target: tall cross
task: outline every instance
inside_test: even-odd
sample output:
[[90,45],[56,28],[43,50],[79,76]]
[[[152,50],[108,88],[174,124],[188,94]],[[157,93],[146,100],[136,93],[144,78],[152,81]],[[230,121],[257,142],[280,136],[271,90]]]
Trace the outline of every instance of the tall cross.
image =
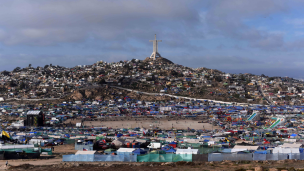
[[156,57],[160,57],[162,56],[158,53],[158,42],[162,42],[162,40],[156,40],[156,33],[155,35],[155,39],[153,40],[149,40],[149,42],[153,42],[153,51],[150,57],[151,59],[152,57],[155,61]]

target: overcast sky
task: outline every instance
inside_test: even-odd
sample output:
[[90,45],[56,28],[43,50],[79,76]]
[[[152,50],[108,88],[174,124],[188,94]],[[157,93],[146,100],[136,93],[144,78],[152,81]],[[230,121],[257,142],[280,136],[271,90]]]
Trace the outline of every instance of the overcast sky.
[[41,0],[37,1],[19,0],[0,0],[0,70],[13,70],[16,66],[25,67],[31,64],[36,67],[50,64],[71,67],[78,65],[91,64],[101,60],[109,62],[131,59],[144,59],[152,54],[152,42],[148,41],[155,38],[153,34],[157,34],[157,38],[162,40],[158,49],[160,54],[176,63],[191,67],[206,67],[233,73],[244,73],[263,74],[271,76],[288,76],[298,78],[304,78],[304,60],[303,56],[304,46],[304,14],[303,9],[304,1],[268,0],[183,0],[67,0]]

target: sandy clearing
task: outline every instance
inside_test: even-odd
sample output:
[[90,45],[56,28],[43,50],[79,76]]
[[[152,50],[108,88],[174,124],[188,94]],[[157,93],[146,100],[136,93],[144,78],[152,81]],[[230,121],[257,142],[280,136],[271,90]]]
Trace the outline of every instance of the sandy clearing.
[[188,127],[191,129],[205,129],[209,130],[216,129],[220,129],[220,127],[216,126],[212,126],[212,124],[206,123],[198,123],[198,120],[169,120],[171,121],[165,120],[144,120],[140,119],[139,121],[132,121],[128,120],[120,121],[85,121],[84,124],[85,126],[94,127],[101,127],[122,128],[133,128],[138,127],[149,128],[158,127],[162,129],[169,129],[173,128],[178,129],[188,129]]

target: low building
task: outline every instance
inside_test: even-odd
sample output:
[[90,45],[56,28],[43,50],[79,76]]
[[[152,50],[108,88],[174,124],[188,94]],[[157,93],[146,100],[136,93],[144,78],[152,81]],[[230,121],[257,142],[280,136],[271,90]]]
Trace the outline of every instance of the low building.
[[44,124],[45,117],[42,111],[36,110],[34,111],[28,111],[27,114],[27,118],[26,122],[27,124],[25,125],[30,126],[35,126],[33,127],[43,126]]

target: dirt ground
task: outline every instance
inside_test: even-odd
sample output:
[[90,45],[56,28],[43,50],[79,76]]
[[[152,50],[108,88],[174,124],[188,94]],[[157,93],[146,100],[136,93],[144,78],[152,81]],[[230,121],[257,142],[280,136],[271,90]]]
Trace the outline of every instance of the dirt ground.
[[75,149],[75,145],[73,144],[66,144],[64,145],[54,146],[54,149],[53,154],[57,156],[59,156],[67,154],[76,154],[74,153],[78,151],[76,150]]
[[255,161],[233,162],[228,161],[220,162],[187,162],[165,163],[133,163],[111,162],[71,162],[66,163],[51,159],[50,162],[36,161],[35,162],[31,161],[26,164],[24,162],[14,163],[11,162],[7,168],[3,162],[0,163],[0,170],[25,170],[38,171],[42,170],[47,171],[57,170],[58,171],[63,170],[84,171],[88,170],[93,171],[98,171],[102,170],[107,171],[126,171],[130,170],[135,171],[149,171],[154,170],[163,171],[167,170],[174,171],[185,171],[189,170],[200,171],[244,171],[248,170],[271,171],[279,171],[286,170],[293,171],[295,170],[300,171],[304,171],[304,161],[289,160],[275,161],[267,161],[259,162]]
[[[142,128],[142,127],[147,129],[148,128],[158,127],[162,129],[171,129],[172,127],[176,129],[188,129],[188,127],[191,129],[205,129],[209,130],[216,129],[220,129],[220,127],[216,126],[212,126],[211,124],[207,123],[199,123],[197,122],[201,120],[192,120],[188,119],[186,120],[182,119],[174,120],[162,119],[158,120],[144,119],[141,118],[136,120],[132,119],[133,120],[126,120],[128,119],[123,120],[113,121],[114,119],[112,121],[106,120],[108,121],[84,121],[84,125],[86,126],[93,127],[101,127],[122,128],[133,128],[138,127]],[[79,119],[75,120],[72,120],[68,119],[65,123],[70,123],[75,124],[82,121]]]

